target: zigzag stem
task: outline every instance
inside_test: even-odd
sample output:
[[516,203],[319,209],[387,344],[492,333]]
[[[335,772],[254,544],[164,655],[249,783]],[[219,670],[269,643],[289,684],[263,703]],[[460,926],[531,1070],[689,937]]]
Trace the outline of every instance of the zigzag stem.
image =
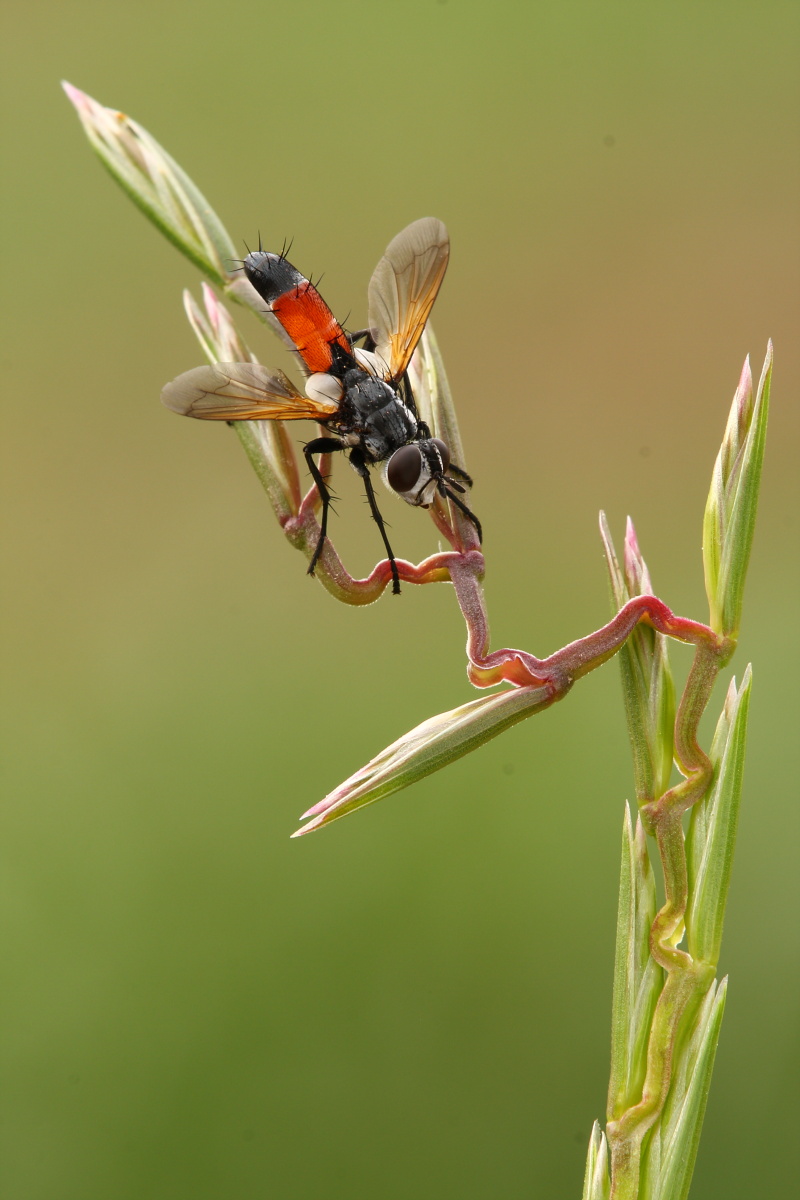
[[693,770],[695,762],[708,761],[697,745],[695,731],[707,699],[695,694],[706,664],[706,653],[717,665],[710,681],[709,692],[717,672],[733,651],[733,644],[705,625],[676,615],[654,595],[640,595],[629,600],[608,624],[541,660],[524,650],[506,648],[489,654],[489,629],[480,582],[475,570],[473,554],[451,556],[449,571],[468,630],[467,652],[470,678],[474,685],[483,688],[504,682],[519,686],[547,686],[557,692],[566,691],[578,679],[604,663],[618,651],[638,623],[644,622],[663,634],[699,648],[679,712],[676,730],[676,743],[679,747],[679,763],[684,762]]
[[682,934],[688,901],[687,865],[682,824],[682,815],[705,795],[713,779],[712,763],[697,741],[698,723],[705,709],[718,674],[735,647],[731,639],[719,638],[699,643],[675,719],[675,759],[685,779],[640,810],[646,831],[656,838],[664,877],[665,901],[650,930],[650,953],[668,975],[655,1009],[648,1042],[647,1067],[641,1100],[615,1121],[609,1121],[606,1132],[611,1152],[611,1200],[634,1200],[638,1193],[640,1150],[645,1135],[659,1117],[669,1092],[676,1035],[691,1006],[697,1005],[714,979],[715,965],[696,960],[676,945]]
[[611,1155],[611,1200],[635,1200],[638,1192],[640,1152],[643,1139],[663,1109],[671,1082],[673,1053],[678,1029],[693,1004],[698,1003],[714,979],[714,965],[695,960],[675,945],[682,933],[688,900],[687,866],[682,824],[683,814],[705,795],[713,779],[712,763],[697,741],[698,727],[718,674],[736,648],[734,640],[716,634],[710,627],[677,616],[654,595],[635,596],[601,629],[572,643],[543,660],[520,650],[505,649],[489,654],[489,629],[479,580],[462,559],[450,564],[450,572],[468,629],[469,676],[481,688],[504,681],[519,686],[546,686],[550,703],[562,698],[574,681],[604,663],[618,651],[639,622],[645,622],[664,635],[696,646],[695,656],[675,718],[675,760],[685,779],[640,810],[645,828],[657,841],[665,887],[665,901],[649,932],[651,954],[668,975],[655,1009],[648,1044],[647,1065],[641,1100],[606,1127]]

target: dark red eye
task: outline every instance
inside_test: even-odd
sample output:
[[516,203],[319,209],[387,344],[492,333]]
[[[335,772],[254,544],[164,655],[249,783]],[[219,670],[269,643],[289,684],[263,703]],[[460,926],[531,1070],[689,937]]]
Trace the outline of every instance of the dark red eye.
[[391,457],[387,466],[387,479],[392,489],[400,493],[408,492],[418,483],[422,469],[422,457],[419,447],[415,444],[409,444],[398,449]]
[[443,472],[446,472],[450,464],[450,453],[446,444],[438,438],[432,439],[432,443],[436,448],[439,454],[442,464],[442,468]]

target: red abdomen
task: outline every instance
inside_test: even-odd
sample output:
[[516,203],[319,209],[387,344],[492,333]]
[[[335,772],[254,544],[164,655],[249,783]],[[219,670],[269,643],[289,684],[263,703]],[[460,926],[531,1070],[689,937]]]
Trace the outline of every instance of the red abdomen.
[[335,341],[350,354],[351,347],[346,335],[315,287],[305,280],[301,285],[276,299],[270,307],[295,344],[306,364],[312,372],[326,372],[334,362],[330,344]]
[[330,344],[337,342],[348,354],[353,352],[346,334],[317,290],[305,277],[283,257],[272,253],[259,251],[250,253],[244,261],[245,272],[252,285],[267,303],[293,342],[311,372],[326,372],[334,362]]

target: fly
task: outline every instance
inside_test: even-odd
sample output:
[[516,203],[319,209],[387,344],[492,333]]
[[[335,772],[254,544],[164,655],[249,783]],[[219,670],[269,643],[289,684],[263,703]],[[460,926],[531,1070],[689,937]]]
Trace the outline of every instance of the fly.
[[259,250],[248,254],[243,265],[246,276],[291,339],[307,373],[303,395],[283,372],[252,363],[221,363],[199,367],[182,374],[163,389],[162,403],[181,415],[210,420],[316,420],[328,434],[308,441],[302,450],[322,503],[319,538],[308,571],[313,574],[326,540],[331,494],[313,456],[343,451],[362,480],[372,516],[378,526],[391,568],[394,594],[400,591],[399,575],[368,468],[384,463],[386,484],[412,506],[429,507],[437,493],[453,502],[471,521],[481,539],[481,523],[460,497],[473,482],[464,470],[450,461],[449,449],[419,417],[406,369],[421,337],[446,270],[449,256],[449,238],[444,224],[435,218],[424,218],[409,225],[392,240],[374,272],[368,288],[368,329],[351,335],[343,329],[315,287],[282,255]]

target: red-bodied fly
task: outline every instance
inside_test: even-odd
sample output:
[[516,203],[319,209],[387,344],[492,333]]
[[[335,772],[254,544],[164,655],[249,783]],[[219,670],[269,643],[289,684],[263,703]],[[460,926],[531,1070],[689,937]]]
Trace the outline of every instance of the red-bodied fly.
[[340,325],[312,283],[280,254],[260,251],[249,253],[242,264],[247,278],[290,337],[307,372],[304,396],[283,372],[252,363],[222,363],[199,367],[184,373],[163,388],[162,403],[180,414],[214,421],[315,419],[330,435],[306,442],[303,452],[322,503],[320,534],[308,571],[313,574],[325,543],[331,494],[313,456],[347,450],[350,464],[362,479],[372,515],[379,528],[392,571],[394,593],[399,593],[399,574],[372,485],[368,467],[383,463],[385,483],[411,505],[429,507],[437,493],[449,499],[469,518],[481,538],[481,524],[460,497],[473,482],[464,470],[451,462],[449,449],[419,418],[407,371],[447,268],[450,241],[444,224],[435,218],[425,218],[412,223],[392,240],[372,275],[368,291],[368,329],[350,334]]

